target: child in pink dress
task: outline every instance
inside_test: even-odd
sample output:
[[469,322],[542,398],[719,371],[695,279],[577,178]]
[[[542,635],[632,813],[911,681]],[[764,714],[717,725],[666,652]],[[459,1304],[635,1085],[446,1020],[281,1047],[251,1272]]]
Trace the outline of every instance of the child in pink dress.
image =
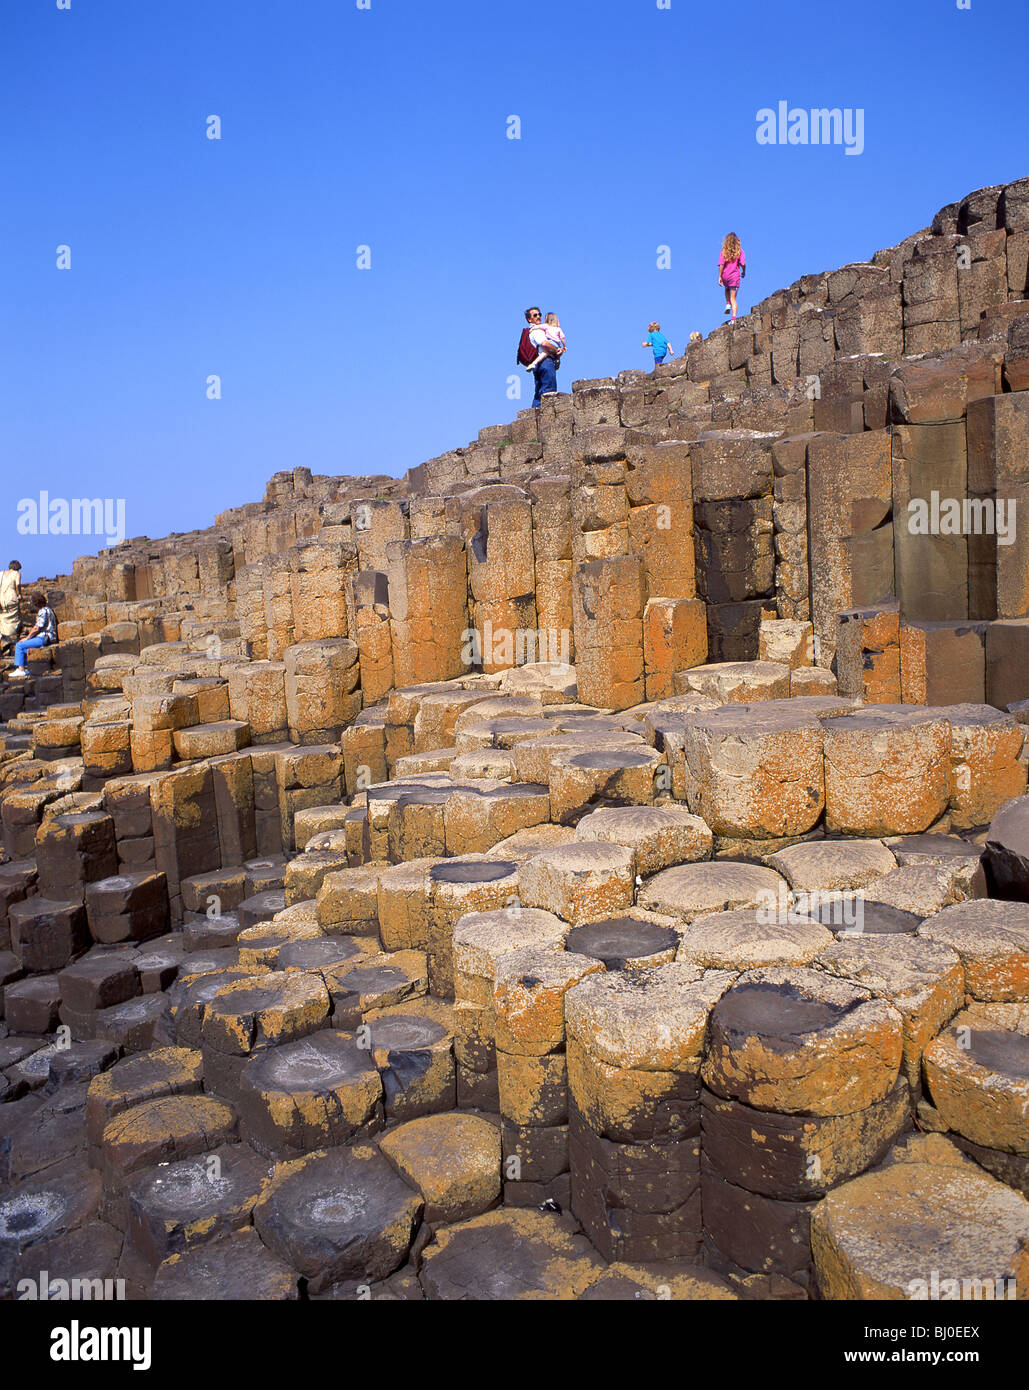
[[719,283],[725,289],[726,303],[725,314],[730,314],[733,321],[737,318],[737,294],[742,278],[745,274],[746,258],[739,239],[735,233],[730,232],[724,240],[719,259]]
[[560,326],[559,319],[556,313],[550,312],[545,316],[543,330],[546,336],[546,343],[540,346],[536,357],[533,362],[526,366],[526,371],[531,372],[537,367],[549,356],[555,358],[555,368],[559,367],[561,357],[567,349],[567,341],[564,333]]

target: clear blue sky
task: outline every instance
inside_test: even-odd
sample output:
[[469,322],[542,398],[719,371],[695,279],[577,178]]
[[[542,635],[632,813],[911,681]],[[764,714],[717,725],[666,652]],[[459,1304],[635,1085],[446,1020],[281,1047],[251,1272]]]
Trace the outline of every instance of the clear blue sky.
[[[517,413],[505,392],[526,304],[559,311],[570,345],[560,384],[650,363],[640,343],[656,317],[679,351],[691,329],[710,330],[721,318],[715,263],[723,234],[736,229],[750,257],[743,305],[805,274],[864,258],[927,224],[938,207],[977,187],[1029,174],[1017,52],[1026,35],[1025,0],[845,0],[743,0],[723,5],[686,0],[543,0],[521,5],[482,0],[349,0],[165,0],[6,0],[0,20],[0,87],[6,167],[2,249],[2,549],[24,561],[26,577],[54,573],[103,544],[88,536],[18,536],[17,501],[35,495],[124,497],[128,537],[207,526],[218,510],[259,498],[271,473],[302,464],[319,473],[398,473]],[[780,102],[865,110],[865,152],[856,158],[839,147],[760,146],[755,112]],[[208,375],[221,376],[222,400],[205,398]],[[371,270],[355,268],[357,246],[371,246]],[[222,140],[206,139],[208,115],[221,117]],[[57,246],[71,246],[71,270],[56,269]],[[508,116],[521,116],[522,139],[506,138]],[[658,246],[671,247],[671,270],[656,268]]]

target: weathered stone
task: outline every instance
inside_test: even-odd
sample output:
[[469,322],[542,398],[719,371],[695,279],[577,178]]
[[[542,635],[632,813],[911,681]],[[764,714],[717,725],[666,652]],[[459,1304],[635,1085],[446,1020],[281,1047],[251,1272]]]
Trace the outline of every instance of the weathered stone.
[[959,903],[941,910],[918,930],[921,937],[957,952],[963,968],[965,992],[974,999],[990,1002],[1029,1002],[1029,904],[984,899]]
[[632,852],[624,846],[593,841],[584,841],[543,852],[523,864],[518,871],[518,890],[523,905],[548,910],[573,925],[632,906],[634,888]]
[[949,800],[950,730],[943,711],[918,713],[902,707],[884,706],[824,720],[826,828],[846,834],[869,836],[924,832],[946,809]]
[[434,1225],[449,1225],[478,1215],[494,1204],[500,1194],[501,1145],[499,1132],[495,1126],[476,1116],[451,1114],[425,1117],[407,1122],[379,1141],[381,1150],[401,1175],[421,1192],[424,1203],[424,1219]]
[[824,805],[822,728],[813,702],[770,701],[760,705],[731,707],[685,717],[686,790],[689,807],[719,835],[775,838],[805,833],[819,821]]
[[683,964],[668,964],[645,970],[596,973],[570,991],[564,1004],[568,1034],[600,1060],[616,1067],[653,1071],[696,1070],[712,1005],[727,989],[733,977],[719,970],[706,973],[700,968]]
[[207,1155],[147,1169],[131,1177],[126,1188],[128,1219],[126,1231],[131,1248],[152,1266],[175,1255],[198,1248],[249,1225],[252,1208],[269,1177],[272,1169],[243,1145],[230,1145]]
[[919,1086],[923,1053],[927,1045],[963,1005],[963,976],[956,954],[946,946],[909,934],[860,934],[844,934],[818,957],[815,968],[869,990],[875,997],[886,1000],[900,1014],[903,1027],[903,1070],[914,1092]]
[[563,1044],[565,1036],[564,997],[585,976],[604,970],[603,964],[596,959],[551,947],[529,947],[504,955],[497,963],[492,998],[496,1029],[495,1039],[498,1049],[511,1053],[538,1056],[554,1050]]
[[682,963],[722,970],[748,970],[764,966],[808,965],[833,942],[832,934],[817,922],[799,915],[781,921],[765,907],[756,910],[731,911],[700,915],[684,930],[676,959]]
[[960,1166],[904,1161],[850,1181],[829,1194],[812,1213],[811,1243],[819,1289],[827,1299],[1009,1298],[1009,1288],[1023,1298],[1029,1271],[1026,1237],[1029,1232],[1029,1202],[955,1155]]
[[349,1034],[323,1031],[297,1041],[260,1049],[253,1055],[240,1074],[238,1106],[242,1137],[260,1152],[274,1158],[286,1158],[343,1143],[364,1130],[375,1115],[381,1096],[381,1081],[366,1049],[358,1048]]
[[152,1099],[116,1114],[104,1127],[101,1145],[106,1184],[123,1180],[131,1173],[167,1160],[182,1159],[209,1152],[236,1138],[237,1122],[231,1108],[220,1101],[207,1096],[175,1094]]
[[878,840],[870,839],[816,841],[790,846],[769,856],[768,866],[780,872],[794,891],[799,894],[826,891],[847,891],[866,887],[894,869],[897,863],[893,853]]
[[309,1290],[316,1292],[347,1278],[370,1282],[387,1277],[404,1262],[424,1204],[421,1197],[397,1174],[378,1150],[366,1144],[352,1148],[332,1150],[280,1165],[254,1210],[254,1225],[266,1246],[307,1278]]
[[1029,1029],[1017,1030],[991,1026],[972,1011],[955,1015],[949,1027],[926,1048],[924,1056],[925,1078],[934,1104],[945,1124],[976,1144],[1029,1157],[1029,1125],[1025,1122],[1029,1101]]
[[862,1110],[841,1116],[784,1115],[762,1111],[701,1091],[704,1156],[718,1176],[754,1193],[795,1202],[814,1199],[876,1164],[910,1124],[909,1095],[906,1083],[900,1080],[882,1100]]
[[639,903],[642,907],[679,918],[688,923],[700,915],[725,910],[761,907],[769,897],[777,901],[780,889],[785,887],[783,879],[773,869],[727,861],[686,865],[665,870],[646,880],[639,893]]
[[880,1101],[895,1084],[902,1057],[901,1017],[895,1008],[865,991],[810,969],[775,967],[751,971],[739,977],[712,1011],[708,1048],[702,1072],[706,1086],[717,1094],[759,1108],[790,1114],[845,1115]]
[[323,1025],[329,1013],[330,1001],[324,982],[319,977],[299,972],[271,972],[228,983],[212,997],[204,1012],[202,1030],[203,1043],[221,1053],[246,1056],[262,1045],[285,1043],[315,1031]]
[[633,851],[636,873],[646,877],[674,865],[710,858],[712,832],[702,819],[679,807],[645,807],[602,808],[582,818],[575,828],[575,840],[599,840],[622,845]]
[[529,1210],[506,1210],[486,1214],[441,1230],[425,1251],[419,1278],[428,1299],[545,1300],[569,1301],[578,1298],[602,1271],[601,1261],[584,1236],[570,1234],[560,1222],[548,1214]]

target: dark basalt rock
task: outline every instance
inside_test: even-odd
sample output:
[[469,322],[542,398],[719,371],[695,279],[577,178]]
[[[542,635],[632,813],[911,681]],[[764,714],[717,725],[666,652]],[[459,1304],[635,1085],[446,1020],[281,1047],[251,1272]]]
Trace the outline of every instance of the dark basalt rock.
[[430,871],[430,879],[441,883],[464,884],[495,881],[513,874],[518,866],[512,861],[484,859],[480,861],[457,861],[434,865]]
[[565,950],[601,960],[608,970],[621,970],[631,961],[644,959],[675,946],[679,938],[671,928],[625,916],[580,925],[569,932],[565,945]]

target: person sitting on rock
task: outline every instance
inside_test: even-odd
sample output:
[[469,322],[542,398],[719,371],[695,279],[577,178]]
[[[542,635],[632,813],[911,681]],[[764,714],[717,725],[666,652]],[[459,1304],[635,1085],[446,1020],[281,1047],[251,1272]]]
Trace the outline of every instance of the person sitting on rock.
[[0,576],[0,650],[11,650],[20,630],[21,563],[13,559],[7,568]]
[[32,597],[33,604],[37,609],[35,625],[26,637],[15,643],[15,666],[11,677],[24,678],[28,676],[26,661],[26,654],[28,650],[46,646],[57,642],[57,621],[54,612],[47,604],[47,595],[38,591]]

